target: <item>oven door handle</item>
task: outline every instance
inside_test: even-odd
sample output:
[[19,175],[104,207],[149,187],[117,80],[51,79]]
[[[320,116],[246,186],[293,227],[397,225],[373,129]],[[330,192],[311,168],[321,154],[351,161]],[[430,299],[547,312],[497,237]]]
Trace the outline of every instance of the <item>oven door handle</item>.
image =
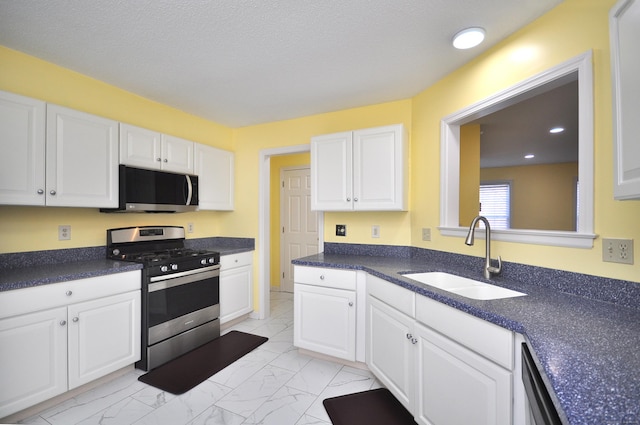
[[191,283],[210,278],[218,277],[220,273],[220,265],[217,265],[195,270],[191,270],[172,274],[168,276],[157,276],[150,279],[151,283],[148,286],[148,292],[152,292]]

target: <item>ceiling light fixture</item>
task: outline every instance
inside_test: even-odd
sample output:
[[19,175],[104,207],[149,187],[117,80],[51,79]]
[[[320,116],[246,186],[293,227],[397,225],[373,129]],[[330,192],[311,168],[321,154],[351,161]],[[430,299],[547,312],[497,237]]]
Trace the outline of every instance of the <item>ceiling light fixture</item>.
[[563,132],[565,129],[562,127],[555,127],[549,130],[549,132],[553,134],[555,134]]
[[453,46],[458,49],[468,49],[474,47],[478,45],[484,40],[485,36],[485,29],[478,27],[472,27],[463,30],[457,33],[453,38]]
[[535,157],[535,155],[533,154],[528,154],[523,157],[526,159],[531,159]]

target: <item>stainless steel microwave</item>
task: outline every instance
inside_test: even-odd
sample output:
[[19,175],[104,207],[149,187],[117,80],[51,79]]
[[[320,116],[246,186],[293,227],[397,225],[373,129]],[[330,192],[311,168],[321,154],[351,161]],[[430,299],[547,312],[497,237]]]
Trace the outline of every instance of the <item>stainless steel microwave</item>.
[[99,210],[103,212],[183,212],[196,211],[198,207],[198,177],[194,175],[173,173],[154,170],[149,170],[119,165],[119,204],[118,208]]

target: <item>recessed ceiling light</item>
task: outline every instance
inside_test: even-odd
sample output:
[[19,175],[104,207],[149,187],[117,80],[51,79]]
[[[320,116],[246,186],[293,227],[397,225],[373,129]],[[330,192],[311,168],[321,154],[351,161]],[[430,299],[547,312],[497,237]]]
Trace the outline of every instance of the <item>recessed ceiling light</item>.
[[485,29],[478,27],[471,27],[473,28],[468,28],[461,31],[456,34],[453,39],[453,46],[458,49],[468,49],[474,47],[478,45],[484,40],[485,34]]
[[560,133],[564,131],[565,129],[562,127],[555,127],[549,130],[549,132],[553,134]]
[[535,155],[533,154],[528,154],[523,157],[526,159],[531,159],[535,157]]

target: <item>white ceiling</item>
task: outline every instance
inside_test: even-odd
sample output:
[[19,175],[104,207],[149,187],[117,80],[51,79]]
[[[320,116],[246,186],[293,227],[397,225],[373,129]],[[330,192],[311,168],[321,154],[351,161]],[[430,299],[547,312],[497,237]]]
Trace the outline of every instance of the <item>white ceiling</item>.
[[[298,117],[412,97],[480,53],[557,5],[560,0],[171,0],[0,0],[0,44],[82,73],[150,99],[231,127],[238,127]],[[487,30],[486,42],[475,49],[460,51],[451,46],[452,35],[468,26],[481,26]]]

